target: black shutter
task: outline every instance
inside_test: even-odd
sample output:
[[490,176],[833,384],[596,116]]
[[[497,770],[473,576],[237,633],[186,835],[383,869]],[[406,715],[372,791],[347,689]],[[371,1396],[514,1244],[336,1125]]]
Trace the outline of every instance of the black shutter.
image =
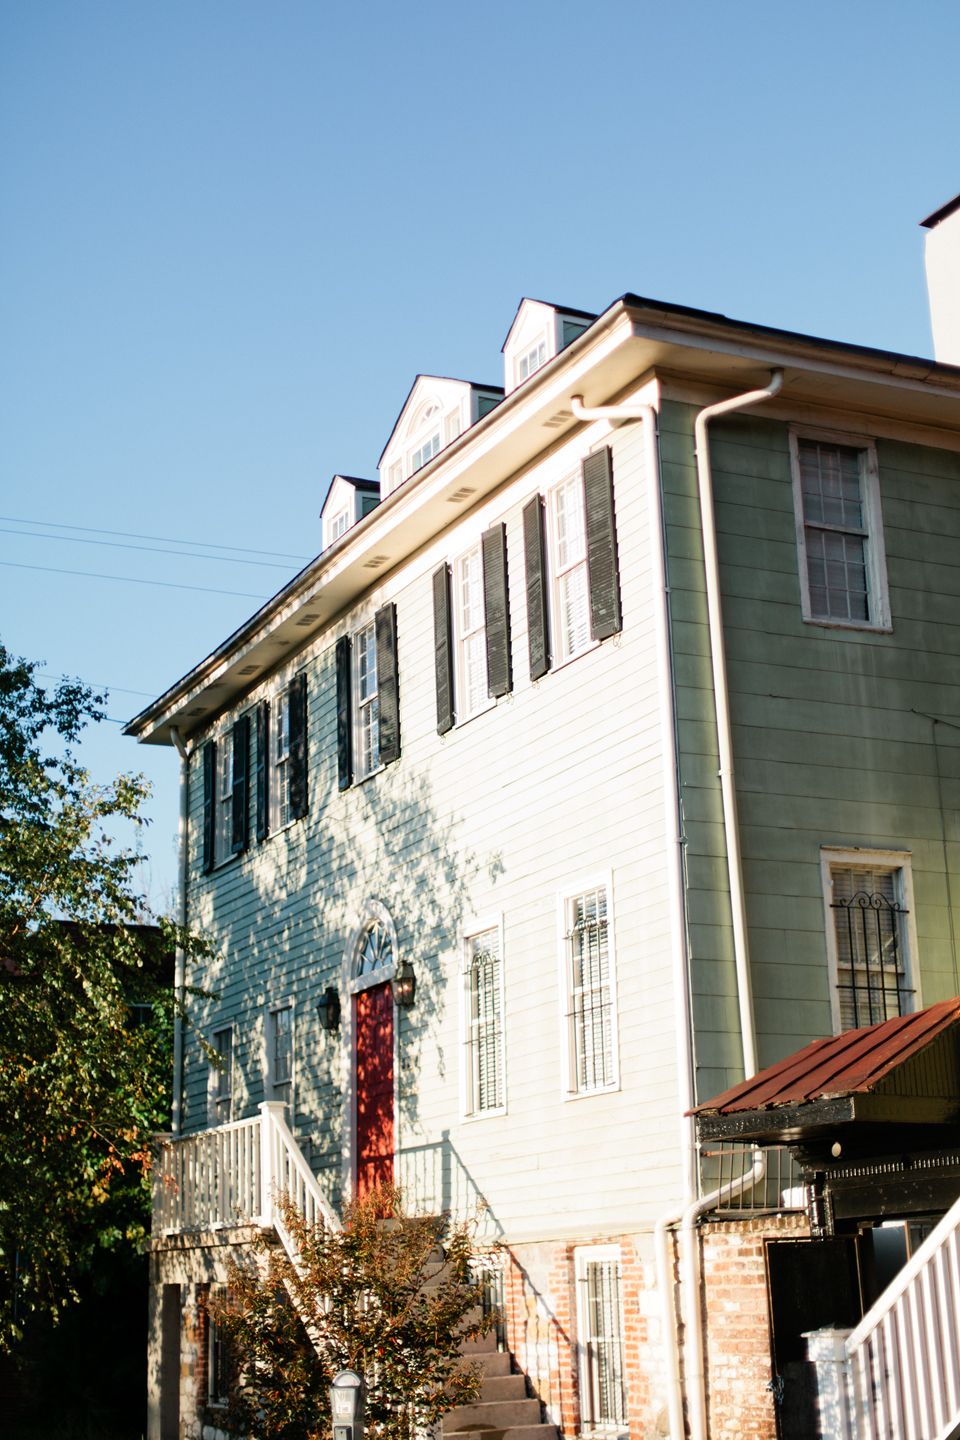
[[542,502],[539,493],[522,508],[526,581],[528,637],[530,672],[530,680],[536,680],[549,670],[550,658],[546,595],[546,573],[543,536]]
[[587,566],[589,579],[591,634],[593,639],[603,639],[620,631],[622,627],[613,492],[612,460],[609,446],[589,454],[582,462],[587,541]]
[[263,701],[258,705],[256,715],[256,837],[259,843],[267,838],[269,831],[269,702]]
[[308,808],[307,761],[307,706],[306,673],[302,672],[292,679],[289,689],[289,728],[290,814],[293,819],[305,817]]
[[216,775],[216,744],[212,740],[203,746],[203,814],[202,837],[202,867],[204,873],[210,873],[214,867],[214,826]]
[[488,694],[493,697],[505,696],[512,688],[505,524],[499,523],[482,534],[482,550]]
[[338,785],[340,791],[348,788],[352,782],[351,652],[351,642],[349,637],[341,637],[336,643],[335,654],[336,662]]
[[235,854],[246,849],[248,841],[249,775],[249,750],[250,724],[248,715],[242,715],[232,727],[232,838],[231,851]]
[[396,606],[392,602],[375,613],[379,741],[379,761],[385,765],[400,757],[400,742],[396,620]]
[[443,735],[453,727],[454,721],[451,617],[450,594],[450,574],[448,565],[444,564],[432,575],[433,592],[437,726],[438,733]]

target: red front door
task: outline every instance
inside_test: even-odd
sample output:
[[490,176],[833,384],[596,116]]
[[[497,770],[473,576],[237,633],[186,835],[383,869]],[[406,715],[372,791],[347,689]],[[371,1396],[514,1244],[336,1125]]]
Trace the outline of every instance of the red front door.
[[376,1186],[393,1182],[394,1127],[393,1025],[394,1021],[394,1003],[389,983],[363,990],[355,996],[357,1114],[357,1197],[361,1198]]

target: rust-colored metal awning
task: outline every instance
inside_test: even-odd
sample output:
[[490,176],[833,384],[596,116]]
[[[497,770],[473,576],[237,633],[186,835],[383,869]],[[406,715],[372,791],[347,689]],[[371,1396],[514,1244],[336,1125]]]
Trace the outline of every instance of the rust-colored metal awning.
[[702,1137],[800,1137],[839,1123],[856,1121],[904,1125],[951,1125],[960,1121],[960,996],[908,1015],[818,1041],[694,1108]]

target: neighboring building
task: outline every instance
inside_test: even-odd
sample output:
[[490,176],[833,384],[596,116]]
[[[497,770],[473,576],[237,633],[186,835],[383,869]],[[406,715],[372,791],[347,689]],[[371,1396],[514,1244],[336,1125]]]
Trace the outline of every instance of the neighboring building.
[[[689,1110],[822,1036],[898,1017],[957,995],[955,809],[960,798],[960,370],[934,362],[770,329],[626,294],[598,317],[524,300],[505,347],[505,390],[419,376],[381,460],[382,503],[127,728],[143,743],[184,745],[186,919],[216,938],[221,962],[186,978],[219,996],[189,1003],[172,1147],[163,1163],[181,1189],[160,1188],[152,1253],[152,1437],[193,1431],[219,1414],[196,1287],[222,1282],[234,1205],[271,1223],[270,1177],[292,1179],[317,1214],[337,1209],[342,1195],[394,1175],[426,1210],[487,1200],[487,1233],[505,1242],[506,1348],[563,1433],[650,1436],[679,1432],[677,1375],[700,1436],[695,1326],[685,1326],[683,1365],[675,1365],[674,1248],[657,1260],[656,1233],[715,1185],[752,1171],[754,1136],[697,1142]],[[773,1435],[779,1423],[767,1317],[770,1243],[811,1244],[812,1191],[781,1137],[762,1171],[708,1206],[696,1239],[706,1294],[706,1408],[710,1436]],[[760,388],[752,409],[713,417],[696,454],[695,421],[702,408]],[[688,1316],[701,1314],[691,1247],[673,1239],[686,1268],[679,1289]],[[207,1064],[201,1037],[224,1057],[220,1071]]]

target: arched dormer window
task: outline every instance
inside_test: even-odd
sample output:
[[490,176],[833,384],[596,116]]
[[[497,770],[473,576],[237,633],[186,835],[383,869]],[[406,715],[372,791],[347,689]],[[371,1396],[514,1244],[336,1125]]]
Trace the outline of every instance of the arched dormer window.
[[410,459],[409,473],[414,474],[431,460],[441,449],[441,408],[437,400],[431,398],[418,412],[410,428],[411,435],[425,429],[427,433],[416,445]]

